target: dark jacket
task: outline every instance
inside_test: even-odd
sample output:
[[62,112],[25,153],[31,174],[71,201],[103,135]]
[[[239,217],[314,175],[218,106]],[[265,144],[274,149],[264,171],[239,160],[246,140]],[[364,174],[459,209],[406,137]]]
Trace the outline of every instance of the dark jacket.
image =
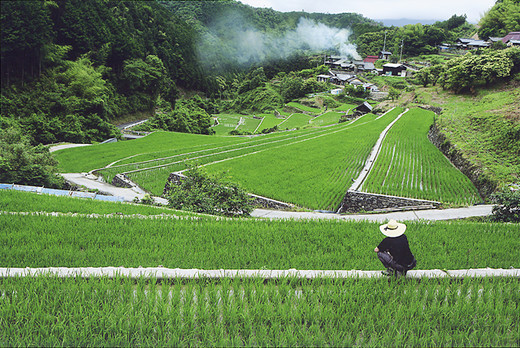
[[378,245],[378,249],[382,252],[389,252],[392,256],[395,262],[401,265],[406,266],[410,265],[413,261],[414,257],[409,247],[409,244],[406,236],[404,234],[398,237],[388,237],[384,238],[382,242]]

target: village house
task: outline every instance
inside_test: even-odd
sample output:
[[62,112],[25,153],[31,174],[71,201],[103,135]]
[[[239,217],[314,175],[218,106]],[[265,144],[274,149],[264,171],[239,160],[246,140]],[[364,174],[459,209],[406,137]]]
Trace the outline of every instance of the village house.
[[502,38],[502,42],[507,45],[510,46],[519,46],[520,44],[520,32],[511,32]]
[[394,76],[405,76],[407,68],[403,64],[391,63],[386,63],[388,64],[383,65],[383,75]]
[[336,56],[325,56],[324,64],[330,67],[331,69],[340,71],[355,72],[353,73],[371,71],[375,70],[375,66],[374,66],[373,62],[367,62],[363,60],[356,60],[352,61],[347,58],[344,58]]
[[457,41],[456,45],[459,49],[463,49],[466,50],[471,49],[486,48],[490,46],[490,43],[486,41],[482,40],[477,40],[469,38],[459,38]]
[[391,54],[392,56],[392,53],[388,51],[381,51],[379,57],[379,59],[388,60],[390,56]]
[[363,61],[366,63],[370,63],[374,64],[378,59],[379,61],[379,56],[370,56],[370,55],[366,57]]
[[378,91],[378,87],[371,83],[365,83],[355,75],[338,73],[338,72],[329,71],[329,74],[327,75],[322,74],[317,76],[317,82],[328,82],[339,86],[352,85],[356,87],[361,87],[365,89],[365,90]]

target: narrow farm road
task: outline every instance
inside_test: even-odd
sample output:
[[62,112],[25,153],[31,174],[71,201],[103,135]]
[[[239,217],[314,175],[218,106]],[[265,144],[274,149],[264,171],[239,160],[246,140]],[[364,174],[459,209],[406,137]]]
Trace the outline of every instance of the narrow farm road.
[[[491,214],[493,205],[477,205],[464,208],[440,209],[409,211],[396,212],[376,214],[363,214],[343,215],[332,213],[306,212],[296,212],[261,209],[255,209],[251,215],[258,218],[277,219],[330,219],[385,222],[392,218],[401,221],[424,220],[440,220],[459,219],[473,217],[487,216]],[[136,198],[141,199],[146,195],[145,191],[137,187],[131,188],[122,188],[97,180],[96,176],[84,173],[68,173],[62,175],[68,182],[91,189],[97,189],[101,193],[122,197],[127,201],[132,201]],[[167,203],[165,199],[158,197],[153,197],[163,205]]]
[[71,143],[67,144],[63,144],[51,146],[49,148],[49,152],[53,152],[64,149],[77,147],[88,146],[93,145],[91,144],[80,144]]
[[254,217],[273,219],[331,219],[380,222],[385,222],[391,219],[402,221],[429,220],[435,221],[440,220],[460,219],[471,217],[478,217],[491,215],[493,205],[479,205],[463,208],[438,209],[407,211],[373,214],[355,214],[343,215],[332,213],[306,212],[294,212],[280,211],[261,209],[256,209],[250,214]]

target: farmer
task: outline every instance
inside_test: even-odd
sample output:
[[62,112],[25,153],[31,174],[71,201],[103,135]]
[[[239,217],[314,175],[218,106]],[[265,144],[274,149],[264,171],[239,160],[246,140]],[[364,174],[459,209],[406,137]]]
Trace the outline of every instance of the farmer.
[[406,229],[406,225],[395,221],[393,218],[388,223],[380,226],[381,232],[386,236],[378,246],[374,250],[377,254],[379,259],[387,269],[381,273],[388,275],[395,275],[397,276],[406,275],[407,271],[415,267],[416,265],[416,261],[409,247],[409,244],[406,236],[404,233]]

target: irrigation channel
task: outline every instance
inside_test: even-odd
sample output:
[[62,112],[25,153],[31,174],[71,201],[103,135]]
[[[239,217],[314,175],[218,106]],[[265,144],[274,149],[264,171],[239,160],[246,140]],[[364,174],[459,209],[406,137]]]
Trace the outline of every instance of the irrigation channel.
[[[126,277],[134,279],[138,278],[163,279],[174,279],[178,278],[189,279],[251,278],[270,279],[298,278],[303,279],[328,278],[382,278],[387,277],[379,271],[347,270],[298,270],[294,269],[284,270],[225,270],[181,269],[177,268],[173,269],[158,267],[143,268],[107,267],[82,267],[74,268],[60,267],[28,268],[0,268],[0,278],[15,277],[53,276],[62,277],[101,278],[99,277],[111,278]],[[520,278],[520,269],[498,269],[485,268],[479,269],[444,270],[435,269],[425,270],[412,270],[407,273],[406,278],[451,278],[455,279],[489,277],[513,277]]]

